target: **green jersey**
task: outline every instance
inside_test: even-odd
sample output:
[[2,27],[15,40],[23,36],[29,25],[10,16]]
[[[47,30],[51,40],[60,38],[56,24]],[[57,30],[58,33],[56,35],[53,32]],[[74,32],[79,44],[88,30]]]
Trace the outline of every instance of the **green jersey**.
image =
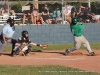
[[84,25],[80,24],[74,24],[76,25],[70,24],[71,32],[72,32],[74,36],[81,36],[82,34],[82,30],[84,27]]

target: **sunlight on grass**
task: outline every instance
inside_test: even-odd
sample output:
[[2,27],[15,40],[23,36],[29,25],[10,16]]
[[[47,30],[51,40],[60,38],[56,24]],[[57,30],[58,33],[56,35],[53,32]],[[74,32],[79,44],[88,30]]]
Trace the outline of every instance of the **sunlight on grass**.
[[[48,44],[48,47],[46,49],[42,49],[43,50],[67,50],[65,49],[69,48],[73,46],[73,43],[68,43],[70,44]],[[100,48],[100,43],[90,43],[91,48],[94,49],[99,50]],[[12,51],[11,46],[7,46],[4,51],[4,52],[11,51],[11,49]],[[36,46],[32,46],[33,50],[41,50],[41,49],[41,48]],[[80,49],[85,49],[83,45],[82,45]]]
[[12,65],[14,66],[3,65],[1,66],[0,67],[0,75],[100,75],[100,74],[94,72],[90,72],[77,69],[78,68],[73,68],[61,66],[55,65],[57,66],[51,65],[53,66],[16,66]]

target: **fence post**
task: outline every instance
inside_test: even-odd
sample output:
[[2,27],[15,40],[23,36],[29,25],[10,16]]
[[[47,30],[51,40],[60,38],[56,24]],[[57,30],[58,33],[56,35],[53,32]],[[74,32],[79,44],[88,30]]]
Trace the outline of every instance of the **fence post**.
[[64,9],[63,4],[64,6],[63,0],[62,1],[62,24],[64,24],[64,15],[63,11]]

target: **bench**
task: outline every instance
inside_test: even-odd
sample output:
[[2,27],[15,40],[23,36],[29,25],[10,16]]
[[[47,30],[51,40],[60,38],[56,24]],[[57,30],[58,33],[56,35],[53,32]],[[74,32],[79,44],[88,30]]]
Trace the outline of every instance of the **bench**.
[[16,16],[8,16],[7,18],[4,16],[0,16],[0,26],[4,25],[5,22],[6,24],[7,19],[10,17],[16,21],[14,22],[17,22],[21,20],[19,17],[17,20]]

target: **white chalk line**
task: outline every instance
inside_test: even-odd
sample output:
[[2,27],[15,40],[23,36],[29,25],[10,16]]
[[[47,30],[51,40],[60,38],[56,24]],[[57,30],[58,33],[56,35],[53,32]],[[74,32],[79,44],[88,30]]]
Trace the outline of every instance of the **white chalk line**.
[[43,60],[84,60],[86,58],[28,58],[26,59],[30,59]]

